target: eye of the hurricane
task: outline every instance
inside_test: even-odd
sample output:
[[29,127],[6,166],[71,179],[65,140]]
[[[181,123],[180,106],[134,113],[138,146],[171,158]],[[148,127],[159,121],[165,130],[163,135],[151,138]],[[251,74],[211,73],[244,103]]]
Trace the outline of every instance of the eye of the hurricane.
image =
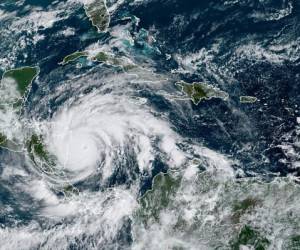
[[[95,173],[101,173],[102,178],[107,178],[111,176],[115,170],[114,168],[120,165],[124,159],[135,159],[136,165],[141,173],[151,169],[151,164],[158,153],[169,163],[174,166],[181,164],[184,157],[178,149],[176,145],[177,136],[170,128],[169,123],[154,115],[148,110],[130,101],[128,97],[123,98],[119,96],[103,95],[94,93],[83,97],[75,104],[65,107],[57,112],[50,123],[50,128],[48,129],[47,142],[50,153],[57,158],[58,166],[71,176],[71,181],[81,180]],[[132,154],[134,158],[128,157],[128,154]]]
[[[54,122],[51,125],[51,129],[48,138],[50,152],[56,156],[59,165],[66,171],[71,172],[74,174],[78,174],[77,178],[84,178],[93,173],[102,161],[102,154],[104,144],[97,132],[96,127],[83,117],[77,116],[72,110],[64,110],[57,115]],[[96,119],[92,117],[89,119]],[[100,131],[101,128],[97,127]]]
[[[60,161],[65,168],[76,171],[80,171],[92,166],[95,166],[98,161],[99,153],[99,149],[96,142],[88,134],[83,131],[69,131],[71,133],[61,138],[62,141],[59,140],[55,143],[60,143],[63,147],[58,155]],[[57,144],[56,147],[60,147]]]

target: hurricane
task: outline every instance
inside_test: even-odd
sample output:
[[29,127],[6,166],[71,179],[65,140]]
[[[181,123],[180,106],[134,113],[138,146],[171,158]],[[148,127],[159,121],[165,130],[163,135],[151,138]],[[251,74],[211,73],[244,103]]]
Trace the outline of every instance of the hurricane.
[[[130,85],[137,86],[139,75],[122,74],[116,78],[115,76],[100,77],[93,72],[85,80],[81,79],[71,84],[77,87],[76,93],[72,93],[72,97],[65,100],[63,105],[52,115],[51,119],[36,124],[45,134],[45,141],[50,153],[56,156],[58,164],[62,170],[70,174],[71,181],[78,181],[96,173],[105,181],[117,170],[128,172],[128,178],[136,169],[140,174],[151,172],[153,162],[158,157],[167,164],[176,168],[185,162],[185,152],[180,149],[177,143],[184,140],[172,128],[171,124],[162,116],[147,106],[147,100],[137,96],[136,90],[130,88]],[[52,98],[63,98],[65,90],[58,92]],[[91,90],[87,90],[91,84],[95,85]],[[130,167],[122,168],[123,164]],[[143,71],[137,74],[144,74]],[[153,78],[158,77],[153,74]]]
[[0,241],[0,249],[67,249],[134,249],[239,250],[244,249],[269,250],[300,249],[300,214],[299,201],[300,136],[299,2],[291,0],[169,1],[149,0],[67,0],[55,1],[21,0],[15,1],[5,0],[0,3]]

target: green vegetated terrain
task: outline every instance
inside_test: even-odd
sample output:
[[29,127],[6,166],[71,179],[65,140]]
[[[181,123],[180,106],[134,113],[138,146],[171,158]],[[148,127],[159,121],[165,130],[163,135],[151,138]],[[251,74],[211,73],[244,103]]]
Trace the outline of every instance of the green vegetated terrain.
[[243,103],[255,103],[257,100],[257,98],[252,96],[240,96],[240,102]]
[[10,70],[7,71],[3,73],[2,80],[3,80],[7,78],[11,78],[11,79],[15,80],[15,81],[17,85],[17,89],[22,97],[23,97],[26,92],[27,91],[29,86],[39,73],[39,68],[37,67],[21,67],[23,68],[18,68]]
[[96,27],[98,31],[99,32],[103,32],[108,28],[110,20],[110,16],[106,6],[104,0],[94,0],[93,2],[85,5],[85,10],[86,14],[92,23],[92,25]]
[[30,140],[27,143],[28,152],[34,153],[34,154],[42,159],[48,160],[48,154],[45,149],[45,146],[43,144],[41,137],[40,137],[37,135],[32,135]]
[[[26,141],[26,148],[29,156],[35,165],[41,172],[45,173],[49,176],[58,176],[61,178],[65,178],[65,174],[63,170],[58,167],[58,162],[56,156],[52,154],[48,151],[43,139],[41,135],[34,134]],[[79,190],[66,180],[58,188],[57,186],[57,190],[64,194],[64,196],[68,197],[79,194]]]
[[[1,81],[2,86],[1,93],[2,97],[0,107],[1,112],[4,116],[12,114],[17,116],[21,110],[26,94],[29,90],[33,81],[39,73],[39,67],[34,67],[26,66],[5,71],[2,76]],[[23,151],[23,146],[21,141],[17,138],[11,138],[6,135],[4,131],[0,131],[0,147],[11,151],[18,152]],[[13,93],[5,91],[5,87],[6,88],[10,89],[10,85],[14,85],[12,89],[14,89]]]
[[246,225],[241,228],[241,229],[237,237],[233,241],[232,239],[231,246],[232,250],[238,250],[243,249],[240,247],[247,246],[252,248],[246,248],[248,249],[263,250],[267,249],[267,248],[270,243],[270,241],[266,238],[261,235],[258,231],[251,227],[251,226]]
[[[252,247],[251,249],[259,250],[263,250],[267,249],[267,248],[270,243],[268,239],[262,236],[259,232],[249,225],[244,225],[240,230],[236,237],[232,240],[230,245],[233,250],[240,250],[242,246],[248,246]],[[254,209],[262,204],[262,202],[255,198],[249,197],[240,201],[235,201],[233,205],[233,210],[232,221],[235,225],[240,223],[240,219],[243,214],[250,213]]]
[[[206,249],[225,249],[238,250],[243,249],[266,250],[273,246],[273,238],[277,233],[269,229],[265,227],[271,219],[280,225],[283,220],[289,216],[289,220],[295,228],[292,234],[287,234],[284,236],[283,249],[300,249],[300,236],[297,232],[298,224],[298,211],[294,206],[294,201],[298,200],[299,194],[299,188],[285,182],[279,189],[276,183],[266,184],[254,179],[243,181],[237,183],[230,179],[221,184],[213,180],[210,173],[206,172],[200,172],[192,178],[187,175],[188,179],[177,172],[170,172],[166,174],[161,173],[155,176],[152,182],[152,188],[145,193],[139,200],[140,205],[136,213],[137,223],[141,223],[147,228],[156,225],[159,229],[161,224],[165,229],[167,234],[185,237],[191,235],[204,238],[213,235],[215,241]],[[269,212],[272,205],[272,198],[276,196],[278,199],[278,211],[274,214]],[[180,243],[174,242],[175,245],[180,247]],[[211,216],[212,210],[217,216]],[[190,200],[190,192],[194,194]],[[282,232],[284,235],[284,229],[281,227]],[[218,192],[222,189],[222,193]]]
[[69,185],[65,185],[62,190],[62,191],[66,197],[71,197],[69,196],[77,195],[79,194],[79,190],[71,184],[67,184]]
[[177,86],[181,87],[181,89],[192,101],[195,105],[197,105],[203,100],[207,100],[213,98],[219,98],[225,100],[229,99],[228,98],[228,94],[225,92],[219,89],[209,85],[205,83],[199,83],[195,82],[190,84],[183,81],[181,81],[176,83]]
[[145,222],[152,219],[159,220],[159,212],[168,206],[171,199],[170,198],[176,191],[180,184],[180,180],[173,178],[170,174],[166,174],[160,173],[153,178],[152,189],[147,191],[140,199],[141,208],[138,212],[138,216]]
[[88,53],[84,51],[78,51],[76,52],[75,52],[64,57],[63,60],[60,64],[63,65],[67,64],[78,59],[82,57],[87,57],[88,55]]
[[299,250],[300,248],[300,234],[298,235],[292,235],[286,243],[285,242],[284,249],[295,250]]
[[93,57],[92,58],[93,61],[101,63],[106,63],[104,64],[120,67],[125,71],[129,71],[136,68],[137,66],[136,64],[127,61],[126,58],[119,57],[119,58],[112,54],[107,53],[102,51],[100,51]]
[[41,136],[35,134],[34,133],[26,143],[26,147],[30,157],[32,161],[38,164],[42,167],[44,171],[48,172],[52,172],[54,167],[56,166],[56,161],[55,157],[48,152]]
[[5,146],[7,142],[6,143],[7,140],[6,136],[1,133],[0,134],[0,146]]
[[261,201],[259,199],[251,197],[249,197],[245,199],[240,201],[235,201],[233,205],[233,212],[232,219],[234,223],[239,223],[242,215],[248,212],[251,212],[251,210],[261,205]]
[[58,63],[61,65],[65,65],[78,59],[82,57],[87,57],[94,62],[103,63],[114,66],[121,67],[124,71],[128,71],[134,68],[136,68],[136,65],[127,61],[126,59],[122,58],[117,58],[115,55],[101,51],[96,54],[95,56],[91,57],[89,57],[89,53],[86,51],[78,51],[64,57],[62,62]]
[[93,60],[100,62],[107,62],[109,59],[109,55],[108,57],[107,53],[103,52],[98,52],[94,58],[93,56]]

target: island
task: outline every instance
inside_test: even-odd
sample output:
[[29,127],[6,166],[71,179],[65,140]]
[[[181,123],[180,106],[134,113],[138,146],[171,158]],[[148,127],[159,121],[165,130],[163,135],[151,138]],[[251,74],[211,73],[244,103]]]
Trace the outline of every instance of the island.
[[106,53],[101,51],[102,52],[98,52],[92,59],[93,61],[102,62],[107,62],[109,59],[108,53],[107,55]]
[[64,65],[69,63],[70,62],[74,61],[82,57],[87,57],[88,55],[89,54],[85,51],[77,51],[64,57],[62,62],[58,63],[61,65]]
[[208,100],[214,98],[219,98],[225,100],[227,100],[229,96],[227,93],[215,87],[209,85],[205,83],[199,83],[197,82],[189,83],[182,81],[176,83],[177,86],[181,87],[182,92],[188,96],[192,101],[195,105],[197,105],[203,100]]
[[120,67],[125,71],[129,71],[137,67],[135,64],[130,61],[129,61],[124,57],[118,57],[118,59],[115,55],[103,52],[104,51],[101,51],[91,58],[94,62],[104,63],[108,65],[116,66]]
[[11,79],[15,82],[17,89],[21,96],[22,98],[26,92],[27,92],[28,88],[39,73],[39,67],[22,67],[20,68],[12,69],[4,72],[1,82],[5,80],[6,79]]
[[240,102],[243,103],[255,103],[257,100],[257,98],[252,96],[240,96]]
[[96,27],[99,33],[100,32],[105,32],[107,29],[109,25],[110,21],[110,16],[108,10],[106,6],[105,0],[95,0],[92,2],[84,5],[85,12],[89,19],[92,23],[92,25]]

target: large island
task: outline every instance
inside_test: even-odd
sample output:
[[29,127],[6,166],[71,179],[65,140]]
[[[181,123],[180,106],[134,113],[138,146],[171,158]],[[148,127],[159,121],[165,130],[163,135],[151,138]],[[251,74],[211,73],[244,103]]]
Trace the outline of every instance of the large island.
[[227,100],[229,96],[227,93],[215,87],[209,85],[205,83],[197,83],[199,82],[190,83],[192,84],[182,81],[176,83],[177,86],[181,87],[182,92],[188,96],[192,101],[195,105],[197,105],[203,100],[208,100],[214,98],[219,98],[225,100]]
[[85,7],[84,7],[86,14],[94,26],[97,28],[98,32],[104,32],[108,28],[110,20],[110,16],[106,6],[105,0],[95,0],[88,4],[85,4]]

